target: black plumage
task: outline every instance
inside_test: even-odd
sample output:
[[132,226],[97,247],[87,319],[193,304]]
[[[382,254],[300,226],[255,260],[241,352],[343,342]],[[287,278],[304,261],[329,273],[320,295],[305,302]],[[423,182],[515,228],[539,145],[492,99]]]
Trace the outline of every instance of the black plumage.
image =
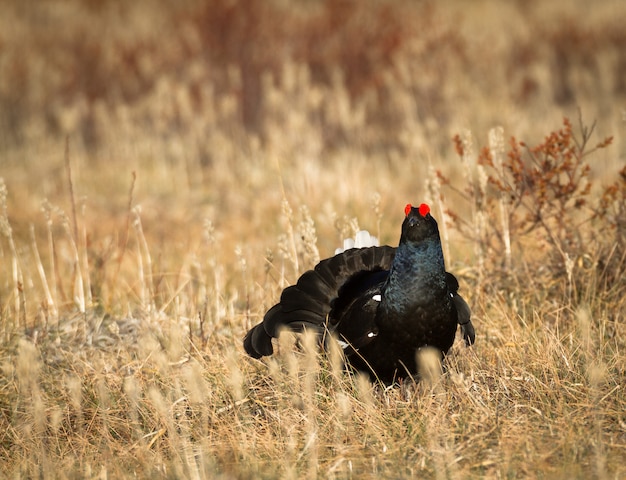
[[278,336],[282,327],[297,331],[312,330],[324,338],[333,337],[339,341],[348,364],[352,369],[365,372],[386,383],[418,372],[416,355],[419,348],[430,346],[445,354],[453,344],[458,324],[467,345],[474,343],[475,337],[469,306],[458,293],[459,284],[453,274],[446,272],[437,223],[426,204],[417,208],[407,205],[398,248],[387,246],[350,249],[318,263],[315,268],[304,273],[295,284],[284,289],[279,302],[266,313],[262,322],[250,330],[244,339],[244,348],[254,359],[273,354],[272,339]]

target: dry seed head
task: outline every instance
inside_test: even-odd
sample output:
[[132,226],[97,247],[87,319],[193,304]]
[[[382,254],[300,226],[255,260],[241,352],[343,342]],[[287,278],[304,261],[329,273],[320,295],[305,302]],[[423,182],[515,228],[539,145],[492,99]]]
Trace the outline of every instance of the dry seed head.
[[591,322],[589,310],[585,307],[580,307],[576,313],[576,319],[577,319],[585,354],[589,355],[593,354],[594,347],[593,338],[592,340]]
[[241,244],[237,244],[235,247],[234,252],[238,260],[239,265],[241,272],[245,274],[247,270],[247,261],[244,255],[243,254],[243,248]]
[[39,352],[36,346],[27,340],[20,340],[18,348],[18,356],[16,370],[17,377],[21,387],[27,390],[31,390],[37,384],[41,366]]
[[193,358],[188,364],[183,367],[182,374],[184,379],[186,390],[188,391],[189,401],[192,403],[199,404],[206,401],[209,397],[209,393],[206,382],[204,380],[202,372],[202,366]]
[[373,386],[368,376],[358,372],[355,376],[355,381],[357,390],[357,394],[360,401],[364,404],[368,406],[373,406],[375,402],[374,403],[373,390]]
[[243,387],[245,378],[239,366],[239,359],[236,352],[232,351],[225,358],[226,367],[228,368],[229,373],[226,378],[226,381],[235,402],[241,400],[245,397]]
[[53,405],[50,409],[49,414],[48,412],[49,418],[49,425],[53,435],[58,435],[64,417],[64,413],[62,408],[57,405]]
[[0,177],[0,205],[5,206],[8,194],[6,185],[5,181],[3,177]]
[[142,227],[141,226],[141,220],[140,216],[142,211],[141,205],[136,205],[132,208],[133,218],[133,227],[138,228]]
[[157,387],[152,386],[148,390],[148,397],[152,403],[156,411],[160,415],[162,423],[167,423],[170,419],[170,410],[166,401],[164,397]]
[[[343,365],[345,361],[343,355],[343,351],[334,337],[327,340],[326,346],[327,354],[333,375],[338,378],[342,375]],[[325,335],[331,335],[328,331]]]
[[345,420],[349,419],[352,413],[352,406],[351,397],[343,392],[338,392],[336,397],[337,403],[341,417]]
[[182,328],[171,328],[167,334],[167,342],[166,347],[167,357],[169,362],[176,363],[180,362],[184,360],[185,350],[184,343],[187,337],[185,336]]
[[272,269],[273,267],[274,254],[271,248],[267,248],[266,250],[264,266],[264,270],[267,275]]
[[299,363],[296,355],[294,352],[294,347],[297,337],[295,333],[285,329],[282,329],[278,338],[278,346],[277,351],[282,353],[281,357],[285,360],[288,374],[292,379],[297,380],[299,371]]
[[291,243],[287,234],[283,233],[278,235],[278,250],[284,260],[286,260],[292,263],[295,262],[295,258],[294,258],[290,244]]
[[299,340],[305,354],[306,358],[306,364],[307,368],[311,368],[315,364],[317,364],[318,342],[318,336],[316,332],[310,330],[306,330],[299,336]]
[[437,171],[431,163],[428,168],[428,174],[425,180],[425,187],[427,194],[426,200],[434,205],[435,204],[440,202],[441,198],[441,179]]
[[603,362],[594,361],[588,366],[587,373],[590,384],[594,387],[599,387],[606,379],[608,372],[606,366]]
[[0,176],[0,233],[7,237],[11,237],[11,228],[8,220],[7,205],[7,201],[8,191],[4,179]]
[[51,226],[52,222],[52,213],[53,207],[47,198],[42,201],[41,208],[41,210],[45,217],[47,222],[48,226]]
[[141,397],[141,390],[136,379],[133,375],[129,375],[124,377],[123,384],[123,389],[124,393],[134,408],[137,405],[139,400]]
[[281,380],[281,367],[278,359],[273,356],[268,358],[267,364],[268,372],[270,377],[278,384]]
[[317,264],[320,260],[319,251],[317,247],[317,239],[315,225],[308,208],[306,205],[301,205],[300,210],[302,217],[302,221],[299,226],[302,240],[302,245],[306,256],[313,264]]
[[419,372],[422,379],[429,385],[434,385],[440,378],[443,372],[441,359],[439,351],[430,347],[426,347],[418,350],[417,355],[417,360],[419,367]]
[[350,235],[351,237],[355,237],[356,235],[360,230],[358,221],[356,217],[352,217],[347,219],[347,224],[350,230]]
[[104,375],[99,375],[96,380],[96,384],[95,384],[99,407],[101,407],[102,414],[106,414],[111,406],[111,400],[110,391],[108,386]]
[[371,197],[371,205],[374,212],[377,218],[380,218],[382,214],[381,213],[381,194],[378,192],[374,192]]
[[462,133],[461,140],[463,149],[462,150],[463,154],[461,158],[467,168],[469,169],[473,158],[475,157],[474,152],[473,139],[471,131],[469,129],[465,129]]
[[41,206],[41,210],[46,218],[49,227],[52,225],[53,217],[55,215],[61,218],[65,217],[64,211],[59,207],[52,204],[48,199],[44,199]]
[[69,375],[66,379],[65,383],[69,396],[72,405],[76,410],[80,410],[82,402],[82,386],[81,379],[77,376],[73,375]]
[[213,246],[216,241],[215,231],[215,227],[213,223],[210,219],[205,219],[203,223],[203,239],[209,246]]
[[281,212],[284,217],[287,221],[292,222],[293,218],[293,211],[287,199],[283,199],[281,203]]
[[488,136],[489,146],[492,157],[493,158],[494,166],[499,172],[502,168],[502,163],[505,151],[504,128],[500,126],[490,129]]
[[486,198],[488,194],[487,190],[489,181],[489,177],[485,170],[485,168],[481,165],[477,165],[476,168],[477,168],[478,182],[481,198]]

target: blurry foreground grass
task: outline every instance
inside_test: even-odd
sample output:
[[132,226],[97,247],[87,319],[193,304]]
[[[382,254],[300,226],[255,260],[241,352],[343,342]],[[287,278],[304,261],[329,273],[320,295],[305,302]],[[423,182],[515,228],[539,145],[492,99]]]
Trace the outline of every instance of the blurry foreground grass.
[[[93,2],[8,3],[0,21],[0,141],[0,459],[5,475],[16,478],[404,478],[624,478],[626,446],[626,307],[626,185],[624,129],[624,34],[620,24],[621,2],[572,2],[559,6],[495,2],[450,3],[374,2],[369,10],[357,2],[301,2],[291,9],[279,2],[182,2],[176,7],[147,8],[143,2]],[[446,360],[447,372],[429,381],[385,388],[342,373],[335,354],[319,355],[306,339],[294,350],[291,335],[282,336],[277,357],[261,362],[246,358],[240,345],[243,334],[277,300],[281,290],[360,228],[367,228],[385,243],[396,244],[405,203],[429,201],[442,229],[449,269],[456,274],[474,313],[478,343],[468,350],[459,341]],[[583,126],[596,118],[595,132]]]

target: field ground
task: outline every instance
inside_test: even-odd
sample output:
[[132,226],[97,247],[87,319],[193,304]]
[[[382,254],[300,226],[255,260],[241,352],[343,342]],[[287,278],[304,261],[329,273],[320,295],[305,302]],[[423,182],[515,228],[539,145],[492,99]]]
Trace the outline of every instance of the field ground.
[[[3,1],[0,22],[0,462],[6,478],[626,478],[626,318],[626,38],[623,1],[518,2],[340,1],[187,0],[183,2],[53,1],[43,3]],[[472,307],[478,342],[468,349],[458,340],[447,358],[444,374],[388,388],[342,372],[335,354],[320,355],[306,338],[298,349],[285,334],[273,359],[258,361],[245,356],[240,341],[291,282],[362,227],[387,244],[397,244],[404,204],[429,202],[441,227],[448,268],[460,279],[462,293]]]

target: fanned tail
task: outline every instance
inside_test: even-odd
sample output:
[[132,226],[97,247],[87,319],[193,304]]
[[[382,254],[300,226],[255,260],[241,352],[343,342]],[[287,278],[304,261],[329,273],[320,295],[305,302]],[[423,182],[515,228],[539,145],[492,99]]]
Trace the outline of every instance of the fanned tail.
[[343,286],[348,284],[351,278],[363,272],[385,270],[389,269],[395,253],[395,248],[387,246],[351,249],[318,263],[315,268],[304,273],[295,285],[285,288],[281,295],[280,302],[267,311],[262,322],[251,329],[244,338],[243,344],[247,353],[255,359],[273,354],[272,339],[278,337],[281,329],[286,328],[298,332],[309,330],[322,334],[328,326],[328,319],[335,300]]

